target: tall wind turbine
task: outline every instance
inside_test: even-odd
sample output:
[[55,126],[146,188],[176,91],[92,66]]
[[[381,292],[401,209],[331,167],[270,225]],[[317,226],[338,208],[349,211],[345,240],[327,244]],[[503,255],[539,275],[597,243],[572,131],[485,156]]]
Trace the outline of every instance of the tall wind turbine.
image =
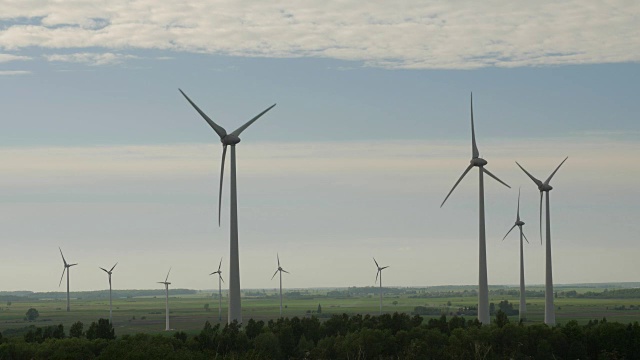
[[107,270],[101,267],[99,268],[101,269],[108,274],[109,286],[110,286],[109,291],[110,309],[110,313],[109,320],[111,324],[113,324],[112,317],[112,283],[111,278],[113,269],[116,267],[117,263],[109,270]]
[[390,266],[380,267],[374,257],[373,259],[377,268],[376,279],[374,283],[378,281],[378,277],[379,275],[380,283],[380,315],[382,315],[382,300],[383,296],[382,281],[382,270],[383,270],[389,267]]
[[210,275],[218,274],[219,280],[219,321],[221,321],[221,303],[222,299],[221,290],[221,282],[224,282],[221,275],[221,267],[222,257],[217,271],[211,273]]
[[523,232],[522,226],[525,224],[520,218],[519,208],[520,202],[520,188],[519,190],[517,210],[517,215],[515,223],[512,227],[503,238],[503,241],[516,226],[519,228],[520,234],[520,296],[519,319],[521,320],[526,318],[525,286],[524,267],[523,244],[523,239],[529,243],[526,237]]
[[567,156],[551,174],[545,181],[544,183],[534,177],[528,172],[518,163],[516,163],[528,176],[537,186],[540,193],[540,238],[542,244],[542,209],[543,193],[546,193],[546,233],[545,270],[545,323],[549,325],[555,325],[555,313],[554,304],[553,285],[552,268],[551,245],[550,209],[549,198],[549,192],[554,188],[549,183],[552,178],[562,165],[568,158]]
[[166,278],[164,282],[157,282],[160,284],[164,284],[165,286],[165,291],[166,297],[165,301],[166,307],[166,326],[165,331],[168,331],[172,329],[170,329],[169,318],[169,314],[168,295],[168,291],[169,285],[172,283],[168,282],[168,277],[170,273],[171,269],[172,268],[170,268],[167,274]]
[[282,317],[283,304],[282,287],[282,272],[288,273],[289,275],[289,272],[285,270],[281,267],[279,259],[279,255],[277,254],[278,267],[274,274],[272,277],[272,280],[279,271],[280,273],[280,316]]
[[77,263],[72,264],[68,264],[65,259],[60,248],[59,249],[63,260],[64,266],[63,273],[62,273],[59,285],[60,286],[66,270],[67,276],[67,312],[70,312],[70,302],[69,281],[69,277],[70,267],[77,265]]
[[236,162],[235,145],[241,141],[239,137],[243,131],[259,118],[276,105],[274,104],[263,111],[231,133],[227,134],[226,130],[217,124],[210,118],[183,92],[179,89],[182,94],[195,109],[200,114],[219,136],[223,146],[220,178],[219,197],[219,225],[220,223],[221,202],[224,166],[227,146],[231,146],[231,175],[230,198],[231,202],[230,209],[230,242],[229,295],[228,322],[230,323],[235,320],[242,324],[241,300],[240,293],[239,253],[238,248],[238,228],[237,205],[236,170]]
[[502,184],[510,188],[510,186],[503,182],[484,167],[488,162],[484,159],[479,157],[479,152],[476,143],[474,126],[472,94],[471,97],[471,122],[472,144],[472,158],[469,165],[455,184],[442,203],[440,207],[442,207],[448,198],[467,173],[475,166],[479,168],[479,280],[478,303],[478,320],[485,325],[490,323],[487,271],[486,254],[485,216],[484,201],[484,175],[485,173]]

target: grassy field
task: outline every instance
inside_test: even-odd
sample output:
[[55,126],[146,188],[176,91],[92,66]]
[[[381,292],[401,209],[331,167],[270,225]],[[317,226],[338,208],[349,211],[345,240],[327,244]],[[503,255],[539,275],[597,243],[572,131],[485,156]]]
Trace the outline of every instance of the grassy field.
[[[82,321],[86,326],[100,318],[108,318],[109,312],[108,298],[94,300],[84,299],[71,299],[71,312],[66,312],[66,301],[58,299],[35,299],[15,300],[0,304],[0,331],[21,328],[31,325],[44,326],[62,323],[67,332],[73,322]],[[574,319],[581,323],[605,317],[609,320],[626,323],[640,320],[640,299],[593,299],[560,297],[555,300],[557,321],[562,324]],[[164,296],[150,297],[114,298],[113,307],[114,326],[118,335],[129,334],[138,332],[155,333],[163,332],[165,325],[165,312]],[[305,290],[303,298],[285,298],[283,315],[287,317],[302,317],[322,306],[322,317],[334,314],[368,314],[377,315],[379,311],[379,297],[375,294],[352,297],[329,297],[323,290]],[[207,319],[213,324],[218,323],[218,300],[212,297],[210,292],[201,292],[191,295],[170,296],[171,328],[189,333],[199,332]],[[384,298],[383,311],[388,313],[399,312],[411,313],[417,305],[441,309],[445,313],[456,312],[460,307],[475,306],[477,298],[473,296],[458,296],[434,298],[411,298],[409,294],[389,295]],[[267,321],[279,317],[279,299],[271,289],[260,296],[247,296],[242,299],[244,321],[250,318]],[[533,297],[528,300],[527,323],[539,323],[543,322],[544,302],[543,297]],[[517,307],[518,296],[490,296],[490,301],[496,304],[506,299]],[[39,311],[40,317],[34,322],[24,321],[25,312],[32,307]],[[226,298],[224,298],[222,308],[222,322],[226,323]],[[580,292],[603,290],[580,287]],[[209,311],[205,311],[205,304],[209,304]],[[517,322],[517,315],[510,319]],[[633,304],[634,310],[628,310]],[[623,306],[625,310],[616,309]]]

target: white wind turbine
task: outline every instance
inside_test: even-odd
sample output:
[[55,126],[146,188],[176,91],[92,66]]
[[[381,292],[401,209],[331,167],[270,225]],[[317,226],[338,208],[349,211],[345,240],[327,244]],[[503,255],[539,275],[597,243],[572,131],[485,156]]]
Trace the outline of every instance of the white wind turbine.
[[519,190],[516,222],[503,238],[503,242],[511,231],[517,226],[520,232],[520,296],[519,319],[521,320],[526,318],[525,285],[524,267],[523,244],[523,239],[529,243],[526,237],[523,232],[522,226],[525,224],[520,218],[519,208],[520,202],[520,188]]
[[230,198],[231,202],[230,209],[230,240],[229,295],[228,322],[230,323],[234,320],[242,323],[239,263],[238,238],[237,194],[236,181],[236,164],[235,145],[240,142],[240,134],[255,121],[276,105],[274,104],[263,111],[234,131],[228,135],[225,129],[217,124],[211,119],[183,92],[179,89],[182,94],[195,109],[200,114],[219,136],[223,146],[220,178],[219,197],[219,225],[220,223],[221,200],[224,166],[227,146],[231,146],[231,175]]
[[217,271],[211,273],[210,275],[218,274],[219,281],[219,321],[221,321],[221,303],[222,299],[221,290],[221,282],[224,282],[221,275],[221,267],[222,257]]
[[70,267],[77,265],[77,263],[72,264],[68,264],[65,259],[60,248],[59,249],[63,260],[64,266],[63,273],[62,273],[59,285],[60,286],[66,270],[67,276],[67,312],[71,311],[70,310],[70,302],[69,281],[69,277]]
[[283,304],[282,285],[282,272],[288,273],[289,275],[289,272],[285,270],[281,267],[279,259],[279,255],[277,254],[278,267],[274,274],[272,277],[272,280],[279,271],[280,273],[279,279],[280,281],[280,315],[282,318]]
[[442,207],[448,198],[463,178],[474,166],[479,168],[479,280],[478,303],[478,320],[485,325],[490,323],[487,270],[486,249],[485,220],[484,197],[484,175],[485,173],[502,184],[510,188],[510,186],[503,182],[484,167],[488,162],[484,159],[479,157],[479,152],[476,144],[474,126],[472,94],[471,96],[471,119],[472,141],[472,158],[469,165],[457,181],[442,203],[440,207]]
[[111,324],[113,324],[112,317],[112,282],[111,280],[112,272],[116,266],[118,264],[117,263],[109,270],[107,270],[101,267],[98,267],[108,274],[109,286],[110,286],[109,291],[110,309],[110,313],[109,320]]
[[172,268],[170,268],[167,274],[166,278],[164,282],[157,282],[160,284],[164,284],[165,286],[165,292],[166,296],[165,300],[166,310],[166,326],[165,331],[169,331],[170,330],[169,314],[168,293],[169,285],[172,283],[168,282],[168,277],[170,273],[171,269]]
[[528,172],[518,163],[516,163],[533,181],[537,186],[540,193],[540,238],[542,244],[542,209],[543,193],[546,193],[546,240],[545,263],[545,324],[551,325],[555,325],[555,316],[554,301],[552,268],[551,245],[550,209],[549,198],[549,192],[554,188],[549,183],[552,178],[562,165],[568,158],[567,156],[551,174],[545,181],[544,183],[534,177]]
[[379,282],[380,290],[380,315],[382,315],[382,301],[383,297],[382,280],[382,270],[383,270],[389,267],[390,266],[380,267],[374,257],[373,259],[377,268],[376,279],[374,283],[378,281],[378,277],[379,275],[380,283]]

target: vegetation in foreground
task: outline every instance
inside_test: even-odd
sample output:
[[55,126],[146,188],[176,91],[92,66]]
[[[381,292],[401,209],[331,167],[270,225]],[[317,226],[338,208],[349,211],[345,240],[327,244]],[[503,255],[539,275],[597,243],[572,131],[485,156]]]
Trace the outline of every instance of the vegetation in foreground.
[[178,332],[152,335],[146,334],[125,335],[117,338],[109,321],[104,319],[94,322],[85,331],[82,322],[73,323],[67,336],[62,325],[54,325],[43,328],[32,326],[20,330],[12,330],[0,339],[0,359],[252,359],[504,359],[640,359],[640,324],[626,324],[597,320],[581,325],[574,321],[552,327],[543,324],[527,325],[512,323],[503,311],[498,311],[492,324],[483,327],[477,320],[468,320],[455,316],[449,319],[444,315],[439,318],[426,321],[420,316],[397,313],[378,316],[363,315],[334,315],[322,323],[316,316],[283,318],[266,322],[250,319],[244,327],[234,323],[223,326],[206,323],[201,331],[194,335]]

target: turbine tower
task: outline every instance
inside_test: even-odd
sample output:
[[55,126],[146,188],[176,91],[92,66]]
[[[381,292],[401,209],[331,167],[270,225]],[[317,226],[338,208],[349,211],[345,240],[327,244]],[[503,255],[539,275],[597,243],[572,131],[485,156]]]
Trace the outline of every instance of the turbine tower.
[[236,161],[235,146],[241,141],[239,137],[243,131],[259,118],[276,105],[274,104],[263,111],[231,133],[227,134],[226,130],[217,124],[211,119],[183,92],[179,90],[186,99],[214,130],[218,135],[223,146],[220,178],[219,197],[219,226],[220,224],[221,200],[225,157],[226,155],[227,146],[231,146],[231,182],[230,191],[231,195],[230,216],[230,240],[229,295],[228,322],[230,323],[235,320],[242,323],[239,263],[238,238],[237,198],[236,177]]
[[172,268],[170,268],[167,274],[166,278],[164,282],[157,282],[160,284],[164,284],[165,286],[165,292],[166,296],[165,300],[166,310],[166,326],[165,331],[168,331],[172,329],[170,329],[169,316],[169,310],[168,297],[168,293],[169,285],[172,283],[168,282],[168,277],[170,273],[171,269]]
[[484,198],[484,174],[488,175],[504,185],[510,188],[510,186],[503,182],[484,167],[488,162],[484,159],[479,157],[479,152],[476,144],[474,127],[472,93],[471,93],[471,123],[472,145],[472,158],[469,165],[454,185],[442,203],[440,207],[442,207],[448,198],[463,178],[474,166],[479,168],[479,280],[478,303],[478,320],[487,326],[490,322],[487,273],[486,250],[485,219]]
[[224,282],[221,275],[221,267],[222,257],[217,271],[211,273],[210,275],[218,274],[219,280],[219,321],[223,320],[222,319],[221,314],[221,303],[222,299],[221,290],[221,282]]
[[554,306],[553,283],[552,268],[551,245],[550,211],[549,196],[549,192],[554,188],[549,183],[555,174],[568,158],[567,156],[551,174],[545,181],[544,183],[534,177],[528,172],[518,163],[517,164],[537,186],[540,193],[540,238],[542,244],[542,209],[543,193],[546,193],[546,240],[545,263],[545,324],[551,325],[555,325],[555,311]]
[[282,272],[288,273],[289,275],[289,272],[285,270],[281,267],[279,259],[279,255],[277,254],[278,267],[274,274],[272,277],[272,280],[279,271],[280,273],[280,316],[282,317],[283,304],[282,287]]
[[111,278],[113,269],[116,267],[117,263],[109,270],[107,270],[101,267],[99,268],[101,269],[108,274],[109,286],[110,286],[109,291],[110,309],[110,313],[109,320],[111,324],[113,324],[112,317],[112,283]]
[[77,265],[77,263],[72,264],[68,264],[65,259],[60,248],[59,249],[63,260],[64,266],[63,273],[62,273],[59,285],[60,286],[66,270],[67,276],[67,312],[70,312],[70,302],[69,281],[69,277],[70,267]]
[[390,266],[380,267],[374,257],[373,259],[377,268],[376,279],[374,283],[378,281],[378,277],[379,275],[380,283],[380,315],[382,315],[382,300],[383,296],[382,281],[382,270],[383,270],[389,267]]
[[528,239],[526,237],[523,232],[522,226],[525,224],[520,218],[519,208],[520,200],[520,188],[519,190],[517,210],[517,215],[515,223],[512,227],[503,238],[503,242],[511,231],[517,226],[520,232],[520,300],[519,315],[519,319],[522,320],[526,318],[525,284],[524,267],[523,244],[523,239],[529,243]]

